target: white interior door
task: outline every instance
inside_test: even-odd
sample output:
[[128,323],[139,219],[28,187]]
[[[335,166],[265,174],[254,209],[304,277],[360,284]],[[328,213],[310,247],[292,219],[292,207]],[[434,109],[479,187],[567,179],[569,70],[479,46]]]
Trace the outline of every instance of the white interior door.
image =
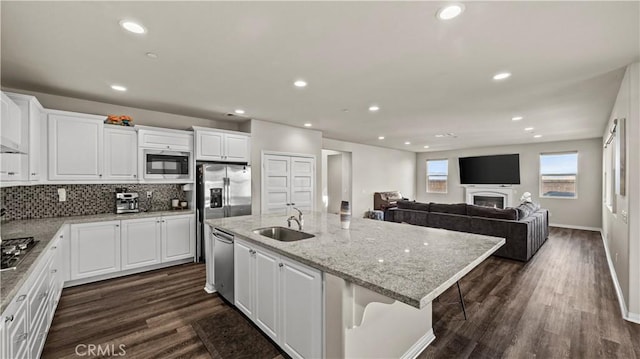
[[262,213],[267,214],[280,214],[287,215],[289,208],[288,206],[291,202],[291,157],[278,155],[263,155],[263,174],[262,178],[263,182],[262,189]]
[[291,157],[291,202],[292,206],[304,211],[313,211],[314,205],[315,159],[308,157]]

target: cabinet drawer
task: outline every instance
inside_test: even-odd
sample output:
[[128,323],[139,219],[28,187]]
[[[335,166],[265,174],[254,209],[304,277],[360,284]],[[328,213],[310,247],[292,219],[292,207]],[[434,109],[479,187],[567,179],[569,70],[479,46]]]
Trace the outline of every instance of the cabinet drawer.
[[35,278],[35,281],[28,294],[28,305],[30,318],[29,323],[29,328],[33,329],[43,315],[43,312],[48,312],[46,309],[49,297],[50,281],[49,275],[50,259],[39,272]]
[[37,324],[31,331],[29,337],[29,352],[32,359],[38,358],[43,346],[44,342],[46,338],[47,330],[47,326],[49,322],[49,312],[45,310],[42,315]]
[[27,300],[21,298],[26,298],[26,295],[20,296],[8,307],[3,316],[5,337],[4,350],[8,357],[13,359],[22,358],[28,358],[28,344],[29,336],[27,312]]

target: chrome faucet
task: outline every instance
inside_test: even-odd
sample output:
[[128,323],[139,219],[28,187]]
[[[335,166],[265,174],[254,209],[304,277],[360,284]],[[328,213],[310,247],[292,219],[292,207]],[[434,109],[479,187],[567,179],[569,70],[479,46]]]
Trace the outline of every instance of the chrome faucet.
[[295,221],[298,225],[298,230],[302,231],[302,224],[299,220],[299,219],[294,216],[292,216],[287,219],[287,221],[288,227],[291,228],[291,221]]
[[292,208],[298,212],[298,220],[300,227],[301,231],[304,224],[304,220],[302,211],[295,207]]

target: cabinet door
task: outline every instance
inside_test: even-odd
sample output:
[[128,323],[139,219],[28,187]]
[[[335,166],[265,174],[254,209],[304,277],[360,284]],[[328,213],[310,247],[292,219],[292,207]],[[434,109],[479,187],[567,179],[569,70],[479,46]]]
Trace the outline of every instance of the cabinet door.
[[236,307],[248,317],[253,319],[254,315],[254,268],[253,249],[243,242],[236,240],[234,243],[234,297]]
[[22,171],[22,157],[25,156],[21,154],[7,153],[0,153],[0,179],[4,182],[14,182],[19,181],[23,178]]
[[120,232],[120,221],[111,221],[98,223],[71,225],[71,278],[72,280],[116,272],[120,271],[121,267]]
[[78,117],[55,114],[50,114],[48,123],[49,131],[49,180],[97,180],[102,179],[103,121]]
[[291,181],[291,160],[289,156],[269,155],[264,155],[264,165],[262,179],[262,213],[267,214],[278,214],[287,215],[290,203]]
[[278,298],[279,278],[279,257],[265,250],[256,247],[254,256],[255,266],[255,284],[254,288],[255,298],[255,313],[254,321],[259,328],[277,343],[279,337],[278,324],[279,302]]
[[223,144],[224,142],[224,138],[223,133],[217,132],[196,130],[196,160],[218,161],[223,160],[224,150]]
[[126,220],[121,222],[122,227],[121,236],[122,270],[124,270],[142,267],[161,263],[162,259],[161,250],[161,218],[144,218],[146,219]]
[[280,332],[281,346],[292,358],[317,358],[322,357],[322,322],[323,318],[322,311],[322,278],[320,272],[281,256],[282,265],[280,275],[280,293],[281,328]]
[[42,132],[42,113],[39,107],[32,101],[29,102],[29,141],[28,164],[29,162],[28,171],[28,177],[29,181],[39,181],[41,178],[41,160],[42,144],[41,140]]
[[5,93],[1,93],[1,103],[0,132],[0,143],[5,146],[8,146],[14,149],[22,150],[21,143],[22,138],[20,109]]
[[154,148],[175,151],[192,151],[193,135],[185,131],[184,132],[166,131],[156,131],[142,129],[138,131],[139,141],[139,146],[147,148]]
[[244,135],[232,134],[225,134],[224,137],[224,160],[234,162],[249,162],[249,147],[250,137]]
[[305,157],[291,157],[291,200],[292,206],[304,211],[313,211],[314,205],[314,193],[315,171],[315,162],[313,158]]
[[105,128],[104,131],[104,180],[133,181],[137,181],[137,133],[131,129]]
[[162,227],[162,262],[166,262],[171,261],[195,257],[195,216],[191,215],[181,215],[179,216],[166,216],[161,219]]
[[6,353],[6,358],[28,358],[28,339],[29,334],[27,306],[24,299],[20,304],[10,306],[5,312],[5,316],[2,320],[4,321],[4,332],[5,342],[3,346]]

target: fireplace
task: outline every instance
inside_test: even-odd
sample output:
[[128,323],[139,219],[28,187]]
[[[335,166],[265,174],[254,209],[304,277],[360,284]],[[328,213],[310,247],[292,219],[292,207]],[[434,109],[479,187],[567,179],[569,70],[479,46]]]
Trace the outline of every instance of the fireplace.
[[473,195],[473,205],[504,209],[504,197],[500,196],[489,196]]
[[470,186],[466,188],[466,203],[476,205],[502,209],[508,207],[512,207],[512,205],[514,194],[514,190],[509,187],[480,187]]

